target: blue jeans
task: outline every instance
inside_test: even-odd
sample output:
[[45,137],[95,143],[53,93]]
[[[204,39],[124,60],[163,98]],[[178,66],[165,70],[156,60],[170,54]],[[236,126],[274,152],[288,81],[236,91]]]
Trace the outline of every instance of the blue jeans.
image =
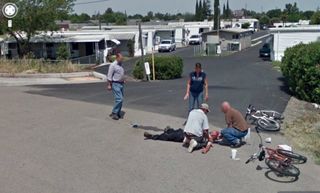
[[225,140],[231,144],[232,145],[234,145],[239,142],[239,140],[245,136],[246,136],[248,131],[243,131],[243,132],[237,129],[233,128],[224,128],[226,129],[222,129],[221,134]]
[[[203,92],[199,93],[194,93],[190,92],[189,97],[189,112],[190,112],[194,109],[199,109],[201,104],[202,104],[204,99],[204,95]],[[196,103],[196,108],[195,106]]]
[[114,96],[115,102],[115,104],[113,108],[112,113],[119,115],[121,111],[123,102],[124,95],[123,92],[123,86],[124,88],[123,84],[117,83],[112,83],[112,91]]

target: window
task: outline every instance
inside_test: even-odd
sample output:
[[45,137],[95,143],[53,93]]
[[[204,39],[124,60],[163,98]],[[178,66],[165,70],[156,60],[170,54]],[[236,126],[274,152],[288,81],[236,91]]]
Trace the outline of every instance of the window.
[[239,34],[236,34],[232,36],[232,39],[239,39]]
[[73,43],[71,44],[72,50],[79,50],[79,44],[77,43]]

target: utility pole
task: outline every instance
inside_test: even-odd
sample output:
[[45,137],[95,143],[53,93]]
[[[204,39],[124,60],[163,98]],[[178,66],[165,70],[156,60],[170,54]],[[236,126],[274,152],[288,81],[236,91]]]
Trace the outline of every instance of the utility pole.
[[[144,56],[144,52],[142,35],[142,31],[141,22],[139,22],[139,41],[141,52],[141,57],[142,67],[144,67],[144,61],[145,63]],[[143,71],[145,71],[143,79],[145,79],[146,75],[146,70]]]

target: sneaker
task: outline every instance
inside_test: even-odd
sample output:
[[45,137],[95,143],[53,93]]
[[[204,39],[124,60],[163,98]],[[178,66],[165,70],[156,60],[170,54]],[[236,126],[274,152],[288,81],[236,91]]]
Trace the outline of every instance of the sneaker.
[[119,116],[115,114],[113,114],[112,117],[113,120],[119,120]]
[[150,139],[154,136],[153,135],[147,132],[144,132],[144,136],[146,139]]
[[198,143],[193,139],[191,139],[188,149],[188,152],[191,153],[192,153],[194,149],[197,145]]
[[188,147],[189,141],[185,136],[182,144],[183,147]]

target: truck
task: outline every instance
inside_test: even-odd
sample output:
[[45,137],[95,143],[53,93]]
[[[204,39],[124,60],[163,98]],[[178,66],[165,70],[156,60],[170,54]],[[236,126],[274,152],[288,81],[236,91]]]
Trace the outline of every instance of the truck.
[[166,39],[167,40],[162,40],[159,46],[158,51],[159,52],[166,52],[164,51],[170,52],[176,50],[176,45],[172,40]]

